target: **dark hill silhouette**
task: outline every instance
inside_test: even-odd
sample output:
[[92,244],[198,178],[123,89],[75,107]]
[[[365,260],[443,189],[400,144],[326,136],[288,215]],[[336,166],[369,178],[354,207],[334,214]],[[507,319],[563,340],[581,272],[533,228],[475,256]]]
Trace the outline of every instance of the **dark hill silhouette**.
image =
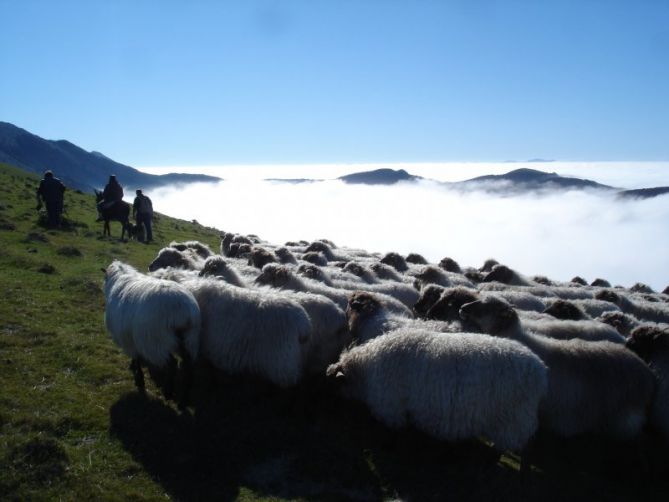
[[508,193],[546,189],[592,189],[613,190],[613,187],[595,182],[591,180],[561,176],[554,172],[550,173],[527,168],[520,168],[501,175],[486,175],[451,184],[457,188],[472,189],[482,189],[486,191]]
[[88,152],[66,140],[46,140],[25,130],[6,122],[0,122],[0,161],[40,175],[49,168],[69,187],[90,192],[105,185],[110,174],[116,174],[119,180],[129,193],[137,188],[151,189],[161,186],[197,182],[213,182],[221,180],[213,176],[173,173],[162,175],[153,175],[141,172],[131,167],[114,161],[99,152]]
[[354,173],[339,177],[338,179],[350,184],[362,184],[387,185],[396,183],[400,181],[415,181],[423,178],[418,176],[412,175],[403,169],[397,170],[387,168],[384,168],[371,171]]
[[616,196],[623,198],[642,199],[646,199],[656,197],[662,195],[669,194],[669,187],[655,187],[653,188],[637,189],[620,191]]

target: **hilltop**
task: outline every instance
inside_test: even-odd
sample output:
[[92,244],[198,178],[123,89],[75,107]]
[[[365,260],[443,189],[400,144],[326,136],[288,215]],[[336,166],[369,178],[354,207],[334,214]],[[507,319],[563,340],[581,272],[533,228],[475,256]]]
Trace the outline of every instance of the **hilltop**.
[[133,192],[137,188],[149,189],[161,186],[197,182],[217,182],[219,178],[205,175],[172,173],[164,175],[151,175],[115,161],[97,151],[89,152],[66,140],[47,140],[7,122],[0,122],[0,162],[10,164],[41,176],[45,170],[50,169],[69,187],[88,192],[104,187],[110,174],[116,174],[123,185]]

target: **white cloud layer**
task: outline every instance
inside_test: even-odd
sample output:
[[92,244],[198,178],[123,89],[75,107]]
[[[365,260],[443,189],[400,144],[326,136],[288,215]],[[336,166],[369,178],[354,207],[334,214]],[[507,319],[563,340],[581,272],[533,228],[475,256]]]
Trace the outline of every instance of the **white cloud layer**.
[[[215,171],[227,180],[217,184],[194,184],[174,189],[161,189],[149,194],[157,211],[224,230],[246,234],[253,233],[270,242],[281,244],[289,240],[329,238],[339,245],[381,252],[420,253],[433,263],[448,255],[464,266],[480,266],[486,258],[493,257],[527,275],[541,274],[557,280],[567,280],[578,274],[591,281],[598,276],[627,287],[640,280],[662,291],[669,281],[669,195],[647,200],[624,201],[603,193],[576,191],[549,195],[500,198],[481,193],[458,194],[429,181],[382,186],[347,185],[338,181],[296,184],[262,181],[262,177],[285,178],[320,177],[302,165],[289,169],[273,169],[269,175],[237,175],[234,168]],[[627,187],[669,185],[669,181],[661,182],[668,172],[648,165],[644,172],[629,173],[630,166],[600,166],[588,167],[601,175],[596,177],[579,170],[577,176]],[[497,171],[488,168],[484,173],[503,172],[516,168],[517,164],[496,164]],[[412,173],[426,175],[410,166],[405,168]],[[349,167],[339,175],[356,171]],[[200,167],[189,172],[204,172]]]

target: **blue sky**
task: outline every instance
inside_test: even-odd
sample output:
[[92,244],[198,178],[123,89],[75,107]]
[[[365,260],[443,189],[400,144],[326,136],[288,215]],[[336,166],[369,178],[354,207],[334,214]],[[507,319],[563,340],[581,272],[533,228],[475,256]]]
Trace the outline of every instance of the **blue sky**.
[[225,2],[0,0],[0,118],[49,139],[65,139],[134,166],[283,163],[490,161],[539,157],[566,160],[669,160],[669,2],[648,0],[512,1],[253,1]]

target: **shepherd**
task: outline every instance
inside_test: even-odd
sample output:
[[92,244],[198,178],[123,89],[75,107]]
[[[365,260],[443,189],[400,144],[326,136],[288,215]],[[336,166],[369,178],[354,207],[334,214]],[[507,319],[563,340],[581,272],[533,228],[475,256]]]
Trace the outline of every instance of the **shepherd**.
[[146,239],[145,242],[149,243],[153,241],[152,234],[152,217],[153,213],[152,202],[148,196],[144,195],[141,189],[136,189],[136,197],[133,204],[133,216],[138,226],[144,226]]
[[40,182],[39,186],[36,193],[37,203],[37,210],[41,209],[43,200],[46,205],[48,220],[48,228],[58,228],[61,224],[61,218],[63,210],[64,192],[66,187],[59,179],[54,177],[51,170],[47,170],[44,174],[44,178]]

